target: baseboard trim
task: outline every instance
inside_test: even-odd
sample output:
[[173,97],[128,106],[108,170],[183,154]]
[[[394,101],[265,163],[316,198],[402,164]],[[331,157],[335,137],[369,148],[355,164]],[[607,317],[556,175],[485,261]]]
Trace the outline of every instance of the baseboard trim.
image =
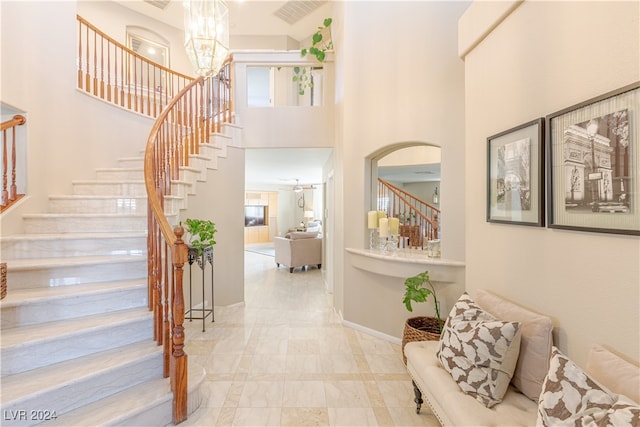
[[342,318],[342,325],[359,331],[361,332],[375,337],[398,345],[402,345],[402,339],[383,333],[379,331],[368,328],[359,324],[347,321]]

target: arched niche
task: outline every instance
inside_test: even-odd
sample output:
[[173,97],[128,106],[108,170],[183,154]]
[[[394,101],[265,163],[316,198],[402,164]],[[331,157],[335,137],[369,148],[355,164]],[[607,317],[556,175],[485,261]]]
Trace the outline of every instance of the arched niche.
[[127,47],[150,60],[168,68],[170,67],[170,43],[166,38],[159,34],[146,28],[137,26],[130,25],[126,27]]
[[368,196],[365,200],[365,211],[380,209],[378,179],[379,177],[413,195],[417,198],[439,209],[441,198],[441,146],[424,142],[403,142],[386,146],[373,153],[366,159],[365,172],[369,175],[365,182],[368,186],[367,191]]

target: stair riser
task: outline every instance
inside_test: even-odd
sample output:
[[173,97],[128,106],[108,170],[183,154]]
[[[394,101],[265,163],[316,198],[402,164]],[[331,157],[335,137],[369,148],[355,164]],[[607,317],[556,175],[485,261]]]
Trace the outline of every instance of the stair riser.
[[96,178],[99,180],[142,180],[144,179],[144,174],[143,170],[135,169],[121,169],[123,170],[115,169],[111,169],[107,170],[96,170]]
[[9,292],[13,289],[24,289],[54,286],[59,286],[121,280],[133,280],[145,278],[148,272],[146,257],[141,256],[139,260],[123,262],[114,261],[107,264],[100,264],[69,266],[49,267],[15,270],[8,263],[7,280]]
[[100,183],[73,183],[73,194],[78,195],[110,195],[126,197],[129,196],[146,196],[146,190],[144,182],[142,181],[135,183],[106,182]]
[[214,170],[218,168],[218,158],[220,157],[221,151],[220,149],[215,147],[211,144],[200,144],[200,154],[206,157],[210,158],[210,160],[206,161],[206,168],[209,169]]
[[33,239],[23,240],[1,240],[0,244],[3,260],[60,257],[93,256],[110,255],[145,255],[147,251],[147,239],[145,235],[139,237],[105,238],[66,238],[53,239],[45,238],[37,240]]
[[227,147],[230,142],[230,138],[220,134],[215,134],[210,143],[210,144],[217,149],[217,156],[220,158],[227,158]]
[[144,340],[152,340],[152,314],[148,316],[121,324],[112,325],[108,324],[103,328],[84,331],[71,335],[55,336],[45,340],[30,342],[17,346],[4,347],[1,352],[2,362],[1,375],[11,375],[37,368],[123,346]]
[[141,157],[137,158],[131,158],[119,159],[118,162],[119,165],[124,168],[138,168],[143,169],[144,167],[144,157]]
[[199,180],[200,176],[200,172],[199,170],[191,169],[181,169],[180,172],[180,181],[185,181],[194,184]]
[[190,156],[190,166],[194,168],[199,170],[200,172],[197,177],[197,180],[202,181],[206,181],[207,177],[207,170],[209,167],[209,163],[211,163],[211,159],[202,157],[202,153],[197,156]]
[[96,294],[83,294],[62,298],[48,299],[12,306],[2,306],[1,315],[1,329],[25,326],[45,322],[76,318],[91,315],[133,308],[147,307],[148,293],[145,282],[141,285],[136,287],[113,290]]
[[24,217],[24,228],[26,233],[39,233],[46,234],[65,233],[106,232],[138,232],[145,231],[147,227],[147,220],[146,216],[116,216],[94,217],[82,217],[70,215],[69,216],[55,217],[38,216],[34,217]]
[[[49,200],[49,213],[94,213],[115,214],[119,213],[124,214],[146,214],[148,208],[147,197],[143,198],[125,198],[103,199],[95,199],[88,198],[83,200],[58,198]],[[165,199],[165,212],[168,214],[174,214],[178,212],[182,204],[180,199],[170,198]]]
[[229,144],[235,146],[242,147],[243,134],[242,127],[232,124],[224,124],[222,130],[224,134],[228,137]]
[[147,211],[147,198],[129,198],[121,197],[123,198],[102,199],[88,198],[84,199],[72,198],[50,198],[49,203],[49,213],[106,213],[113,214],[117,213],[128,214],[145,214]]
[[187,195],[191,194],[195,194],[195,186],[185,182],[175,183],[177,182],[172,182],[171,187],[171,194],[177,197],[186,198]]
[[[171,420],[173,412],[172,407],[173,403],[169,398],[166,401],[154,407],[146,407],[144,411],[140,411],[132,417],[117,420],[113,423],[106,424],[105,427],[133,426],[146,427],[152,427],[164,425],[174,425],[171,423],[167,424],[167,420]],[[189,414],[193,412],[192,410]]]
[[[2,413],[7,415],[2,419],[10,418],[12,414],[18,414],[20,410],[26,410],[28,416],[32,411],[41,411],[45,409],[49,411],[55,411],[58,417],[72,410],[99,400],[141,383],[158,379],[162,377],[162,355],[161,350],[147,357],[139,359],[134,362],[113,367],[106,371],[89,376],[77,379],[68,384],[61,384],[57,388],[45,390],[35,395],[31,395],[26,398],[2,403]],[[27,420],[10,420],[10,426],[28,426],[34,424],[27,415]],[[166,420],[171,419],[171,415],[163,420]],[[139,425],[137,424],[121,424],[125,425]]]

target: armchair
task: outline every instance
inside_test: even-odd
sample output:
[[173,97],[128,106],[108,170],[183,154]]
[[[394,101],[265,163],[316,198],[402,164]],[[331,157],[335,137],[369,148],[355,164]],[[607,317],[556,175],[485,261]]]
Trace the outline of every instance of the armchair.
[[290,268],[290,273],[293,273],[294,268],[299,267],[305,267],[311,265],[316,265],[321,269],[322,257],[322,239],[318,237],[316,232],[292,232],[283,237],[274,237],[275,261],[278,267],[282,264]]

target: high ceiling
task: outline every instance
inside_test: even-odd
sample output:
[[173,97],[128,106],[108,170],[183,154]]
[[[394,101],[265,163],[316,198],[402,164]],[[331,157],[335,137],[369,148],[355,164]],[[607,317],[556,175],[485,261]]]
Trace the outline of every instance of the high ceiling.
[[[332,14],[331,0],[298,0],[284,1],[262,0],[226,0],[229,8],[230,36],[287,36],[299,41],[309,38],[324,19]],[[331,149],[252,149],[246,151],[245,182],[250,185],[254,183],[284,188],[293,187],[297,180],[302,185],[318,184],[322,182],[322,168],[331,154]],[[113,0],[118,3],[137,12],[179,29],[184,28],[182,0]],[[398,182],[408,182],[440,180],[439,164],[400,167],[380,168],[379,174],[386,179]]]
[[[323,21],[327,17],[331,15],[331,5],[329,1],[282,1],[260,0],[226,0],[229,8],[230,35],[245,36],[262,36],[287,35],[298,41],[308,38]],[[151,1],[137,0],[114,0],[118,3],[133,10],[180,29],[183,29],[183,11],[182,0],[155,0]],[[281,16],[292,16],[293,20],[300,18],[295,22],[291,24],[276,15],[280,8],[286,8],[282,11]],[[154,4],[167,5],[162,9]]]
[[[229,7],[230,36],[288,36],[299,41],[309,38],[326,17],[331,16],[331,5],[329,1],[281,1],[259,0],[226,0]],[[322,182],[322,167],[331,154],[331,149],[265,149],[265,150],[246,150],[246,171],[245,182],[249,184],[256,183],[286,188],[294,186],[297,178],[301,185],[317,184]],[[156,0],[147,2],[143,0],[113,0],[126,7],[179,29],[184,28],[182,0]],[[288,18],[292,24],[277,16],[276,13]],[[152,4],[167,5],[162,9]]]

